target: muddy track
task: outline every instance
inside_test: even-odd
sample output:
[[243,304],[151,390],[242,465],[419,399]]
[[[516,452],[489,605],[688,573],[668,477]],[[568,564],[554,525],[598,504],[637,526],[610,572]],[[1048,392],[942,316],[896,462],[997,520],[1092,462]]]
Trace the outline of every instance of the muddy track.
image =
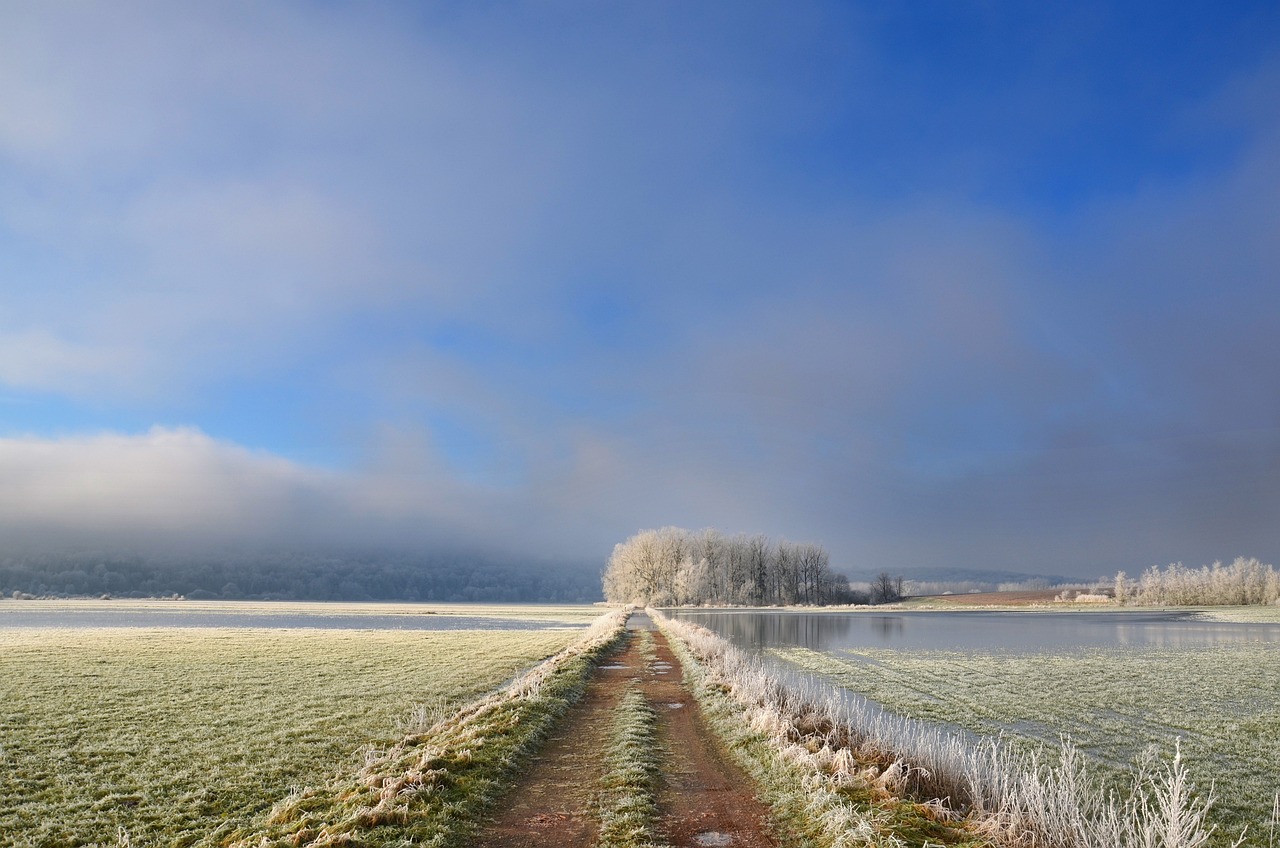
[[701,718],[696,701],[684,685],[680,662],[646,615],[637,612],[627,624],[630,630],[652,630],[657,654],[651,660],[641,652],[641,640],[632,636],[624,650],[598,668],[582,700],[568,712],[523,779],[499,805],[495,820],[474,843],[477,848],[589,848],[595,844],[598,826],[592,806],[600,787],[614,708],[634,680],[657,715],[657,736],[662,759],[662,782],[659,795],[659,837],[674,848],[723,845],[738,848],[764,848],[777,845],[769,831],[766,809],[753,794],[750,779],[724,754]]

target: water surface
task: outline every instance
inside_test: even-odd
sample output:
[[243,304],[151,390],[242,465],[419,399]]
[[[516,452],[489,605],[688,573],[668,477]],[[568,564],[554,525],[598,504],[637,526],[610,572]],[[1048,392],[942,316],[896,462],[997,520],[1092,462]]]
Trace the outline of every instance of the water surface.
[[671,616],[702,625],[744,648],[803,647],[818,651],[863,647],[976,652],[1059,652],[1093,648],[1186,648],[1250,642],[1280,643],[1280,625],[1211,622],[1200,619],[1191,611],[1042,612],[990,611],[795,612],[778,610],[669,610]]

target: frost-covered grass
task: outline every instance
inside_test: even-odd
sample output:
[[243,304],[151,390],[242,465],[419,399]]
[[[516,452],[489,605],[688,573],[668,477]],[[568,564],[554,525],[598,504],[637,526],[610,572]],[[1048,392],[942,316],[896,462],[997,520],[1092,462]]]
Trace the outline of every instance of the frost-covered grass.
[[728,751],[756,781],[761,797],[794,848],[846,848],[850,846],[934,846],[988,846],[995,844],[968,825],[953,821],[955,816],[938,803],[925,803],[904,796],[911,775],[897,759],[869,748],[834,723],[821,696],[782,685],[762,664],[703,628],[650,611],[682,661],[686,679],[711,726],[725,742]]
[[[656,733],[656,716],[635,683],[624,695],[615,713],[609,750],[606,755],[606,773],[599,801],[600,827],[598,848],[656,848],[660,843],[655,834],[655,825],[658,813],[656,793],[660,770]],[[636,637],[645,640],[649,656],[653,655],[653,637],[647,632],[639,632]]]
[[344,763],[328,781],[296,791],[249,827],[220,831],[211,843],[239,848],[420,845],[441,847],[466,845],[475,836],[490,805],[507,789],[559,717],[581,696],[595,663],[622,640],[627,611],[619,610],[601,616],[578,640],[502,688],[423,728],[417,727],[388,747],[367,749],[361,762]]
[[[713,702],[716,688],[734,703],[713,722],[734,744],[747,751],[753,733],[773,755],[760,754],[751,770],[765,786],[779,813],[805,803],[808,812],[792,819],[799,826],[815,823],[809,830],[820,845],[917,845],[954,843],[980,835],[991,844],[1043,848],[1199,848],[1208,845],[1214,829],[1205,817],[1213,802],[1213,791],[1195,787],[1176,744],[1168,758],[1145,757],[1124,783],[1108,785],[1092,762],[1069,743],[1047,747],[1012,744],[996,737],[981,740],[938,726],[868,707],[865,701],[831,697],[825,687],[780,679],[767,665],[704,629],[683,621],[662,623],[696,658],[696,688]],[[799,798],[787,796],[777,776],[780,760],[794,765],[804,792]],[[957,822],[948,832],[923,834],[914,822],[932,820],[939,828],[947,821]]]
[[16,600],[0,597],[0,628],[5,627],[5,614],[38,611],[53,614],[60,612],[165,613],[178,616],[184,613],[212,613],[236,615],[397,616],[416,616],[429,615],[509,619],[586,625],[606,611],[602,606],[587,604],[529,604],[401,603],[217,601],[146,599],[93,600],[89,599]]
[[1280,624],[1280,605],[1272,605],[1264,606],[1249,606],[1209,607],[1195,612],[1197,618],[1214,621],[1237,623]]
[[116,845],[121,827],[134,845],[188,845],[222,825],[241,827],[296,787],[321,783],[366,744],[388,745],[399,738],[417,703],[450,710],[497,686],[521,669],[566,647],[582,630],[506,631],[378,631],[211,629],[0,629],[0,845],[13,846]]
[[1030,740],[1054,746],[1065,733],[1087,758],[1089,768],[1113,788],[1126,784],[1131,765],[1149,747],[1170,753],[1179,739],[1189,778],[1204,792],[1212,785],[1216,799],[1208,821],[1219,825],[1212,844],[1227,845],[1248,824],[1251,844],[1265,844],[1280,775],[1280,646],[1264,642],[1216,647],[1096,650],[1081,654],[1045,655],[985,654],[860,649],[824,654],[802,649],[775,649],[772,653],[804,669],[815,671],[903,715],[959,726],[975,733]]

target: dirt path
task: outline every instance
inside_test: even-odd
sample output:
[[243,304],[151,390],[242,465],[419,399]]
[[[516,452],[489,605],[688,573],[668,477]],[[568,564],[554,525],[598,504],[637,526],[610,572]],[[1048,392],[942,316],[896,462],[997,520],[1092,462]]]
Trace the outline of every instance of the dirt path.
[[776,844],[769,834],[766,810],[751,791],[749,778],[724,756],[710,731],[704,726],[695,700],[682,683],[682,668],[663,636],[644,613],[634,614],[628,624],[630,630],[652,630],[657,654],[651,662],[641,651],[641,639],[631,638],[624,651],[597,669],[583,700],[570,710],[524,779],[502,803],[492,826],[474,843],[479,848],[552,848],[589,848],[596,843],[597,824],[590,809],[604,771],[603,762],[614,708],[633,680],[638,680],[643,694],[658,715],[657,734],[663,762],[663,783],[659,796],[661,837],[672,847],[727,846],[734,848],[770,848]]

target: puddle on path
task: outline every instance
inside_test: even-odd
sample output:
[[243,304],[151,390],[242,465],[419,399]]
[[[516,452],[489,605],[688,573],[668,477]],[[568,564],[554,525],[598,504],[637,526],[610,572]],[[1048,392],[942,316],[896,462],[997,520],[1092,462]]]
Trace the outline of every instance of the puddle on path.
[[677,709],[684,708],[685,704],[677,702],[672,703],[667,703],[666,706],[669,709]]
[[599,666],[600,669],[605,670],[615,670],[626,669],[630,667],[623,664],[611,664],[609,665],[605,665]]
[[733,842],[733,837],[729,834],[713,831],[705,831],[694,836],[694,842],[700,846],[730,846]]

